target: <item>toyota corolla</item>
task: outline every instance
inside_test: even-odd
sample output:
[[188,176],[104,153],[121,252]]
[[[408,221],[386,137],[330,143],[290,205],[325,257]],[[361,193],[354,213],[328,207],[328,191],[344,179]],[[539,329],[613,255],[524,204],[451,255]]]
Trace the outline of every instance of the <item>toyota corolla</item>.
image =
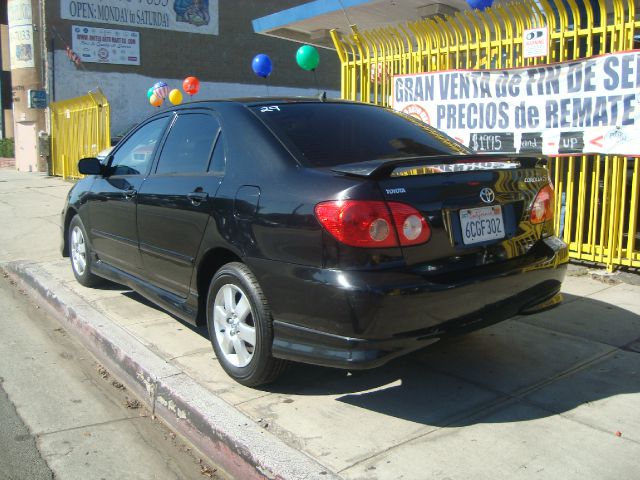
[[229,375],[242,384],[254,386],[274,381],[291,361],[353,369],[373,367],[449,335],[461,333],[558,304],[568,256],[566,245],[553,234],[554,192],[543,159],[513,156],[479,156],[442,133],[410,117],[377,106],[319,99],[247,99],[230,101],[194,102],[158,113],[138,125],[103,158],[81,159],[78,170],[87,175],[71,189],[62,214],[62,253],[70,257],[74,275],[81,284],[94,287],[102,278],[123,283],[187,322],[206,324],[218,361]]

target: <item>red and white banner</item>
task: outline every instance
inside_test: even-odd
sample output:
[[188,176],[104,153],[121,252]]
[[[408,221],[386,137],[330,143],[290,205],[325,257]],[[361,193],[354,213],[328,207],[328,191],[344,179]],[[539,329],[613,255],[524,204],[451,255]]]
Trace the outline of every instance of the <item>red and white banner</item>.
[[569,62],[503,70],[462,70],[394,76],[392,94],[393,108],[413,116],[445,132],[460,142],[481,153],[518,153],[556,155],[594,153],[640,156],[640,51],[631,51]]

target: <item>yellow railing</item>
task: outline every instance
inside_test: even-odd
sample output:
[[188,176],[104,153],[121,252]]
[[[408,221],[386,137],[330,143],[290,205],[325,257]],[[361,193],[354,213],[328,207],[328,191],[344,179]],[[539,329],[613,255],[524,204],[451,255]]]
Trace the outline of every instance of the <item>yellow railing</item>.
[[54,102],[50,104],[51,120],[51,126],[52,174],[66,178],[78,178],[82,176],[77,169],[78,160],[84,157],[96,156],[100,151],[110,146],[110,109],[108,101],[101,91],[97,90],[86,95],[62,101]]
[[[497,6],[483,11],[472,10],[361,32],[353,25],[351,34],[342,34],[334,29],[331,33],[341,64],[341,95],[345,99],[390,106],[392,75],[463,69],[513,68],[557,62],[634,49],[634,36],[640,34],[640,21],[636,17],[635,3],[627,0],[598,1],[595,9],[589,1],[567,0],[568,10],[561,0],[520,0]],[[578,156],[552,158],[549,162],[556,189],[557,203],[556,227],[570,247],[570,258],[601,263],[611,270],[616,266],[640,267],[639,198],[640,178],[639,159],[607,155]],[[549,48],[547,57],[523,58],[523,30],[547,26],[549,31]]]

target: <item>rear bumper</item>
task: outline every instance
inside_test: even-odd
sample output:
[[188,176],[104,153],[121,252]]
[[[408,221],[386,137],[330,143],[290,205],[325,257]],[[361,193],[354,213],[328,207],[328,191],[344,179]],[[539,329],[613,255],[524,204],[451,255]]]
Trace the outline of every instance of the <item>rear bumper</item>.
[[464,333],[505,320],[521,313],[528,313],[559,303],[561,283],[565,276],[568,254],[566,244],[554,237],[540,241],[527,257],[457,275],[442,277],[425,276],[413,271],[341,271],[282,265],[276,269],[257,262],[253,267],[270,304],[274,319],[274,340],[272,350],[273,356],[303,362],[351,369],[376,367],[395,357],[426,346],[447,335]]

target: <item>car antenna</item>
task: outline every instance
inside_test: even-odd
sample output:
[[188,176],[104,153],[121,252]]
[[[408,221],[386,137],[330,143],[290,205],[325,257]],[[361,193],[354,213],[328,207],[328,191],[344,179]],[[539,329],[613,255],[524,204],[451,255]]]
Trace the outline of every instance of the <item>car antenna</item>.
[[319,100],[323,102],[325,102],[327,98],[326,91],[323,92],[323,93],[318,96]]

